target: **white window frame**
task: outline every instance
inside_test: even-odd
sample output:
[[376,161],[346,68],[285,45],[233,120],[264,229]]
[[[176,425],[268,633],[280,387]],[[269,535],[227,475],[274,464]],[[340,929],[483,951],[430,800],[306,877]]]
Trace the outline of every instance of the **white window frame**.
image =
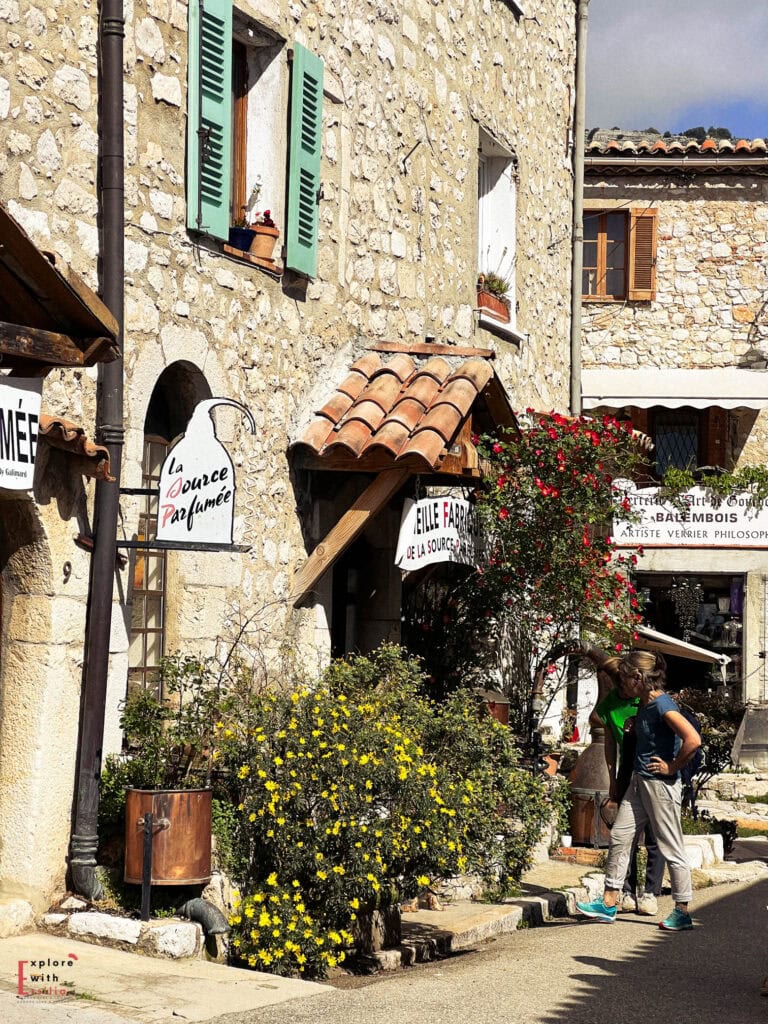
[[[517,162],[513,153],[497,141],[484,129],[480,127],[478,149],[478,273],[493,272],[509,280],[510,318],[508,325],[501,325],[503,332],[518,336],[516,328],[516,223],[517,201]],[[483,325],[489,319],[480,314],[480,321]],[[493,321],[495,327],[499,321]]]

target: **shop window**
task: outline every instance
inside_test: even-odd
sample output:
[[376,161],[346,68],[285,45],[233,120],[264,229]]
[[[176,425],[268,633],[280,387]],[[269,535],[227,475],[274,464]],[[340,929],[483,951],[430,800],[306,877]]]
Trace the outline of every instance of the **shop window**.
[[[165,651],[165,627],[167,560],[165,550],[139,550],[134,560],[130,600],[131,614],[128,683],[129,689],[140,688],[149,689],[161,697],[158,668]],[[169,447],[169,441],[159,436],[145,435],[142,471],[142,487],[156,491],[159,487],[160,471]],[[139,516],[137,535],[139,539],[154,538],[157,526],[158,498],[156,494],[142,496],[143,506]]]
[[516,315],[516,166],[514,155],[480,128],[479,137],[478,170],[478,275],[494,274],[507,283],[506,297],[509,311],[509,326],[514,330]]
[[289,53],[283,40],[232,8],[231,0],[190,0],[188,44],[187,227],[227,242],[231,225],[267,208],[285,240],[286,267],[311,277],[316,276],[322,106],[323,62],[296,42]]
[[582,291],[584,300],[603,301],[649,301],[655,299],[656,285],[656,256],[657,210],[587,210],[584,214],[584,233]]
[[688,408],[673,409],[657,407],[649,410],[646,419],[633,415],[633,423],[637,428],[649,434],[653,442],[654,475],[660,479],[668,469],[693,470],[704,467],[725,467],[726,451],[727,413],[719,408],[698,409]]
[[700,441],[700,417],[698,411],[691,409],[676,410],[664,409],[656,411],[653,417],[652,437],[654,444],[654,450],[656,473],[661,478],[669,468],[684,470],[695,469],[700,463],[699,455]]

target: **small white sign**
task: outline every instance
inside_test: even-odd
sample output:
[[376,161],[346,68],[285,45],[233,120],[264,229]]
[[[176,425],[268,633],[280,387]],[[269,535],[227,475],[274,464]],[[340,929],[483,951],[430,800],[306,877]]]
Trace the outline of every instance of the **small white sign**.
[[24,379],[5,376],[0,378],[0,487],[16,490],[32,489],[39,427],[43,378]]
[[659,487],[637,489],[631,481],[614,481],[626,494],[632,510],[641,516],[637,523],[614,523],[613,538],[620,547],[685,547],[768,548],[768,506],[749,507],[749,494],[742,492],[724,498],[718,506],[704,489],[697,487],[685,492],[682,497],[687,506],[685,510],[678,509],[669,503],[658,500]]
[[169,452],[162,466],[160,475],[158,521],[156,539],[184,544],[213,544],[227,546],[233,543],[235,480],[233,463],[226,449],[216,436],[211,411],[215,406],[227,405],[237,407],[247,418],[251,432],[255,432],[255,423],[249,409],[237,402],[224,398],[213,398],[200,402],[195,408],[184,435]]
[[482,548],[481,530],[474,506],[465,500],[449,496],[442,496],[418,500],[406,499],[404,504],[395,559],[395,564],[404,571],[411,571],[433,563],[448,562],[476,565]]

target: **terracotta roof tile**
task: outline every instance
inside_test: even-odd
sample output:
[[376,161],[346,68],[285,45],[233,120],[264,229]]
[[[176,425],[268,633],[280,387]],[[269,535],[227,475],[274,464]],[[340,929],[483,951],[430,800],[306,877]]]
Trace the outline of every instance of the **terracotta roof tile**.
[[384,415],[390,410],[401,393],[402,381],[396,374],[382,370],[376,374],[359,399],[378,404]]
[[330,425],[337,423],[346,413],[353,404],[354,399],[347,394],[337,390],[319,411],[319,415],[326,418],[330,421]]
[[477,395],[479,389],[468,378],[454,376],[446,385],[440,393],[439,402],[449,402],[463,415],[467,414]]
[[327,419],[323,418],[314,420],[307,428],[302,435],[302,443],[316,451],[320,451],[326,444],[332,440],[332,432],[334,424]]
[[411,398],[408,393],[396,406],[392,411],[387,418],[387,422],[397,422],[402,424],[408,429],[409,433],[414,430],[422,418],[426,411],[425,405],[416,399]]
[[433,406],[424,417],[419,425],[419,430],[430,428],[440,435],[446,445],[451,440],[464,418],[457,408],[449,403],[441,403]]
[[473,383],[478,393],[484,388],[493,375],[493,371],[488,361],[481,359],[470,359],[462,364],[453,376],[456,378],[465,378]]
[[493,377],[493,371],[488,359],[479,357],[466,358],[435,356],[419,360],[401,352],[384,364],[377,354],[369,353],[354,364],[342,385],[328,398],[317,417],[293,445],[307,448],[322,459],[343,452],[362,458],[376,451],[399,461],[409,458],[427,468],[437,468],[449,445],[471,412],[473,405]]
[[116,479],[110,475],[110,457],[108,449],[102,445],[95,444],[86,436],[84,428],[73,422],[61,417],[55,417],[40,413],[39,421],[39,436],[45,439],[51,446],[61,449],[81,458],[81,469],[83,474],[92,478],[110,482]]
[[342,447],[358,457],[372,436],[372,430],[367,424],[359,419],[347,421],[329,440],[325,449],[329,451],[335,448]]
[[431,404],[438,392],[440,387],[440,382],[432,375],[418,372],[409,383],[407,391],[407,398],[416,400],[422,404],[425,409]]
[[415,435],[411,437],[407,445],[398,456],[396,461],[401,461],[410,456],[419,456],[431,466],[436,466],[445,448],[444,438],[438,433],[432,430],[419,430]]
[[409,429],[403,424],[390,419],[379,428],[366,445],[364,449],[364,455],[376,448],[385,449],[394,459],[405,445],[410,435]]
[[656,157],[669,155],[671,159],[682,154],[689,155],[722,156],[765,155],[767,150],[765,139],[721,139],[707,138],[701,142],[693,136],[669,136],[665,138],[643,132],[606,130],[600,129],[590,132],[585,144],[585,153],[589,156],[608,156],[620,162],[622,157],[650,154]]
[[385,372],[395,374],[402,384],[413,374],[416,366],[412,358],[406,354],[402,353],[396,355],[387,363],[372,375],[374,377],[379,373]]

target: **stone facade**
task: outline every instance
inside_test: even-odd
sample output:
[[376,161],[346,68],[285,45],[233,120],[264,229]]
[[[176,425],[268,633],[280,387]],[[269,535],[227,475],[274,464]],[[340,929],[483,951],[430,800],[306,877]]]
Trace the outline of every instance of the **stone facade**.
[[728,178],[693,177],[687,181],[670,181],[655,176],[613,177],[605,181],[588,180],[584,199],[599,206],[615,202],[641,208],[652,207],[658,209],[657,292],[654,302],[599,305],[585,303],[583,310],[583,358],[584,366],[708,368],[735,366],[762,370],[768,366],[768,317],[765,306],[768,289],[768,178],[739,175]]
[[[121,484],[140,487],[146,417],[155,384],[168,367],[181,367],[206,393],[234,398],[251,408],[258,429],[251,437],[231,409],[217,413],[218,436],[230,447],[238,475],[237,543],[251,545],[248,553],[172,553],[169,557],[165,649],[207,652],[255,612],[262,643],[274,649],[287,637],[309,668],[329,657],[327,603],[296,613],[287,600],[293,573],[306,555],[301,503],[285,450],[311,415],[314,401],[372,341],[425,341],[495,348],[497,370],[516,406],[565,407],[568,403],[575,6],[571,0],[552,0],[527,19],[502,0],[390,2],[386,0],[242,0],[234,6],[249,20],[318,54],[325,62],[318,269],[315,280],[266,273],[186,230],[185,151],[187,88],[187,5],[179,0],[138,0],[125,5],[125,444]],[[0,890],[41,903],[63,881],[73,783],[89,556],[71,543],[75,534],[89,531],[92,485],[67,475],[64,461],[55,487],[41,464],[33,501],[17,502],[19,527],[3,552],[2,722],[0,726]],[[41,248],[52,250],[99,290],[97,9],[88,1],[0,0],[0,166],[5,204]],[[474,309],[478,256],[477,150],[480,126],[517,158],[517,209],[515,262],[518,342],[480,329]],[[129,641],[131,564],[119,572],[112,636],[105,751],[118,749],[117,705],[125,690]],[[54,371],[44,382],[43,406],[94,430],[96,371]],[[121,504],[123,536],[136,535],[139,501],[126,497]]]
[[[754,169],[739,170],[737,160],[727,153],[720,158],[726,170],[684,169],[684,157],[677,158],[679,167],[650,169],[651,154],[630,155],[631,173],[621,169],[622,157],[616,156],[616,168],[588,170],[585,188],[585,215],[598,210],[657,209],[656,294],[652,301],[583,302],[583,366],[585,370],[657,370],[660,382],[666,369],[712,370],[711,407],[718,408],[717,370],[731,367],[753,372],[760,381],[768,365],[768,160],[763,151],[752,162]],[[768,695],[764,657],[768,558],[759,548],[648,548],[639,568],[646,572],[671,575],[738,574],[745,579],[743,697],[763,701]],[[768,411],[738,407],[723,410],[713,460],[727,469],[766,462],[768,454]],[[633,410],[633,420],[640,429],[647,429],[646,410]]]

